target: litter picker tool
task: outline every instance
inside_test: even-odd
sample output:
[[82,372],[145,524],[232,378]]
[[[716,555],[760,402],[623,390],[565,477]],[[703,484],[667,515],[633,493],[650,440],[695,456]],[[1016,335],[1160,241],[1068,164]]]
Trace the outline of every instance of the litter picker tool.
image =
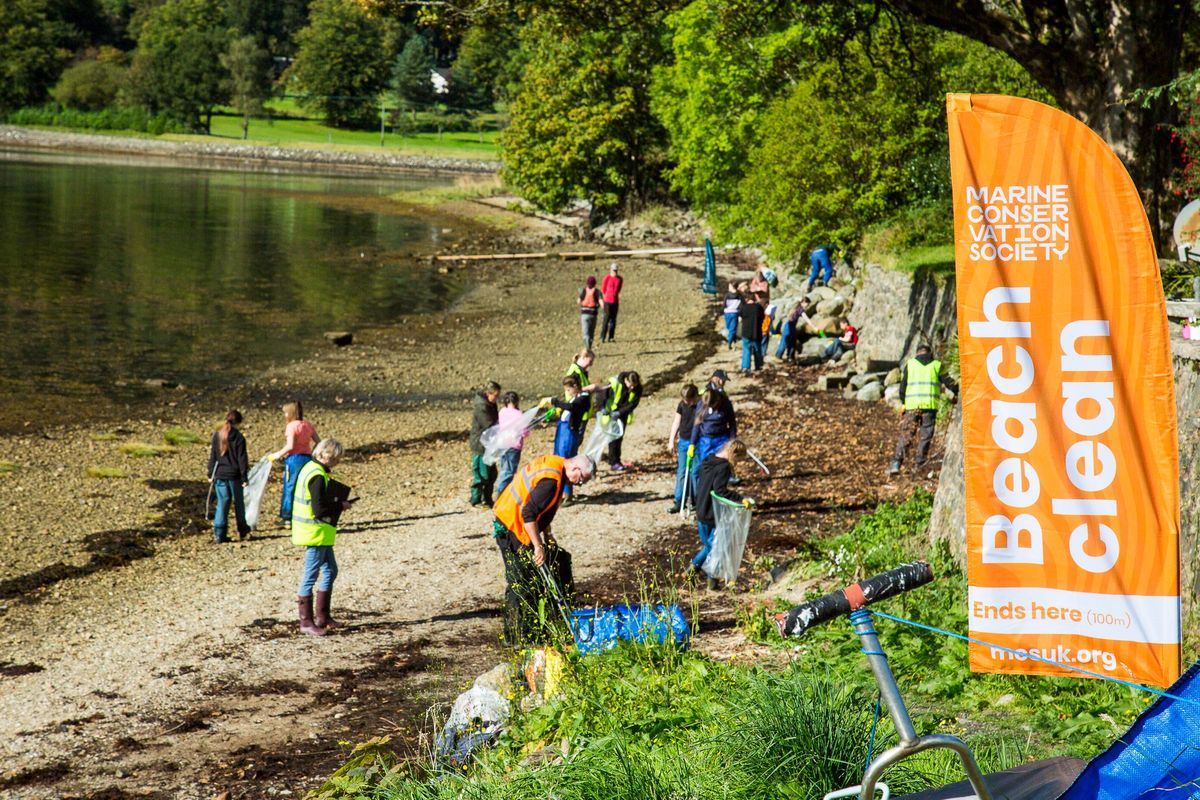
[[762,470],[765,476],[770,477],[770,471],[763,461],[757,455],[754,450],[747,449],[747,453],[750,457]]
[[543,580],[546,584],[552,600],[558,609],[567,627],[568,631],[572,631],[569,611],[566,604],[566,601],[556,579],[550,572],[544,563],[537,567],[539,573]]
[[683,518],[687,519],[687,505],[690,483],[691,483],[690,474],[690,462],[685,468],[682,499],[678,513]]
[[208,491],[206,496],[205,509],[205,519],[212,519],[213,515],[210,510],[210,506],[215,482],[215,474],[217,467],[215,463],[210,477]]

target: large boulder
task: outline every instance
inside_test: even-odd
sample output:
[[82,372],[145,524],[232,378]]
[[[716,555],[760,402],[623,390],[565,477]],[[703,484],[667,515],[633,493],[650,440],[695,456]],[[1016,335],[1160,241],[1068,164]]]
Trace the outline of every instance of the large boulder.
[[818,304],[823,301],[831,299],[837,296],[837,291],[828,287],[815,287],[807,293],[807,297],[813,302]]
[[881,376],[877,373],[863,373],[853,376],[849,381],[850,385],[857,390],[862,388],[868,384],[880,382]]
[[896,367],[887,372],[886,376],[883,381],[885,386],[888,387],[899,384],[902,376],[899,367]]
[[877,382],[866,384],[856,392],[855,399],[861,402],[875,402],[883,398],[884,392],[883,386]]
[[816,313],[821,316],[839,317],[845,314],[848,307],[848,303],[845,297],[836,294],[835,296],[821,301],[816,305]]
[[811,333],[816,334],[822,331],[830,335],[836,335],[840,332],[837,317],[830,317],[819,316],[810,318],[809,329]]
[[810,338],[802,345],[800,353],[800,357],[814,357],[818,358],[822,357],[826,348],[830,342],[828,339],[818,338]]

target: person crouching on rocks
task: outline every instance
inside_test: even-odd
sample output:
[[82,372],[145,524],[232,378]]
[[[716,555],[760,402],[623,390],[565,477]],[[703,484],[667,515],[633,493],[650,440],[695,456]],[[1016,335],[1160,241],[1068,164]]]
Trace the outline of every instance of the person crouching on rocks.
[[[293,544],[304,548],[303,568],[297,598],[300,629],[303,634],[322,636],[335,622],[330,614],[331,590],[338,573],[334,550],[338,521],[342,512],[349,509],[353,501],[348,498],[349,488],[333,480],[329,474],[340,461],[345,448],[335,439],[324,439],[314,448],[311,460],[300,469],[295,488],[291,526]],[[316,589],[314,606],[314,584]]]
[[249,471],[246,440],[237,427],[244,419],[238,410],[229,410],[224,425],[213,434],[208,467],[208,473],[215,490],[217,500],[213,523],[215,543],[220,544],[230,542],[227,534],[228,514],[231,501],[234,507],[236,524],[239,538],[244,540],[249,536],[250,527],[246,522],[243,490],[246,485]]

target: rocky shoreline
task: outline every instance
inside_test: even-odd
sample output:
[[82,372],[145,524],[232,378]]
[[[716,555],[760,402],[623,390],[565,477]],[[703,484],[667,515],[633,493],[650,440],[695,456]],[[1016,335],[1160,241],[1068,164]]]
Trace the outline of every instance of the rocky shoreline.
[[360,173],[399,172],[492,174],[499,170],[500,162],[483,159],[467,159],[310,148],[265,146],[228,142],[177,141],[98,134],[88,134],[0,125],[0,150],[11,149],[104,154],[119,157],[135,157],[139,163],[146,163],[147,159],[166,161],[188,161],[203,165],[255,171],[308,171]]

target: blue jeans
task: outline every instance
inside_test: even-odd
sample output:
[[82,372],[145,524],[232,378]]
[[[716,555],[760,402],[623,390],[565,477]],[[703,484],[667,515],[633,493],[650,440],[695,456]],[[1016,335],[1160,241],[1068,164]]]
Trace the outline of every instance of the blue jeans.
[[742,338],[742,355],[741,368],[745,370],[750,368],[752,354],[755,362],[755,369],[762,369],[763,363],[763,358],[762,341],[757,339]]
[[724,321],[726,329],[727,344],[732,345],[736,337],[737,324],[738,320],[738,314],[735,312],[731,313],[724,313]]
[[243,487],[237,480],[217,479],[214,483],[216,498],[216,506],[213,525],[214,529],[214,540],[219,543],[228,541],[227,532],[228,513],[231,500],[234,506],[236,525],[239,535],[243,537],[249,534],[250,528],[246,521],[244,504]]
[[[681,507],[683,503],[683,492],[685,478],[689,482],[688,493],[689,499],[694,500],[694,485],[692,477],[687,468],[687,451],[690,444],[689,440],[680,439],[677,445],[677,467],[674,494],[674,500],[676,507]],[[694,460],[692,472],[696,471],[699,462]]]
[[283,461],[284,469],[284,481],[279,515],[281,519],[286,521],[291,519],[295,486],[300,469],[313,458],[308,454],[293,454],[285,457]]
[[[314,583],[318,591],[329,591],[338,573],[338,568],[334,554],[334,546],[309,546],[305,548],[302,574],[298,590],[298,597],[306,597],[312,595]],[[318,582],[318,574],[322,576]],[[322,574],[322,565],[325,569]]]
[[521,454],[521,450],[516,448],[510,448],[503,453],[500,459],[498,477],[495,486],[495,494],[498,496],[508,485],[511,481],[518,467]]
[[698,520],[698,534],[701,544],[701,548],[692,560],[692,564],[699,569],[710,553],[713,545],[715,533],[715,525],[711,525]]
[[840,358],[843,353],[850,349],[841,339],[835,339],[831,344],[827,346],[824,352],[824,357],[828,360],[832,360]]
[[810,254],[811,267],[811,271],[808,283],[810,287],[817,280],[819,273],[824,272],[823,282],[827,284],[832,276],[833,269],[829,252],[826,248],[819,248]]
[[[561,420],[557,423],[553,454],[565,458],[572,458],[577,454],[581,438],[572,433],[569,422]],[[572,493],[572,486],[568,483],[564,483],[563,490],[563,495],[569,497]]]
[[784,321],[781,333],[780,340],[775,353],[776,358],[783,358],[788,342],[791,337],[794,326],[790,321]]
[[700,435],[697,440],[697,445],[692,464],[691,478],[691,488],[692,496],[695,497],[698,490],[698,475],[699,469],[705,458],[721,449],[730,439],[730,435],[714,436],[708,436]]

